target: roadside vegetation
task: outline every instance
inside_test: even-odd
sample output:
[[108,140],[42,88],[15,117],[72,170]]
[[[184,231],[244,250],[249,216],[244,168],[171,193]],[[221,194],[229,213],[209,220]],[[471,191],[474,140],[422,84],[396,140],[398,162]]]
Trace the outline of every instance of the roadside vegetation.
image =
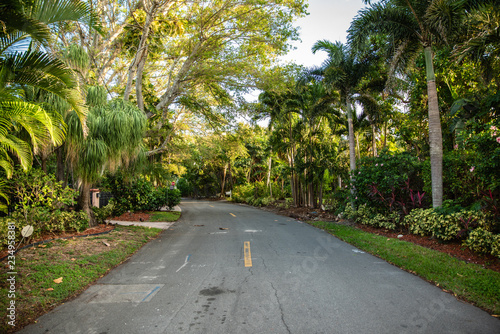
[[[156,238],[162,230],[158,229],[132,226],[118,226],[110,233],[80,238],[62,239],[23,249],[16,254],[15,268],[18,273],[16,277],[16,326],[12,327],[4,320],[0,325],[0,330],[3,334],[15,331],[32,322],[38,317],[64,302],[79,294],[91,284],[128,258],[146,243]],[[10,301],[8,297],[8,274],[3,270],[0,274],[0,308],[5,311]]]

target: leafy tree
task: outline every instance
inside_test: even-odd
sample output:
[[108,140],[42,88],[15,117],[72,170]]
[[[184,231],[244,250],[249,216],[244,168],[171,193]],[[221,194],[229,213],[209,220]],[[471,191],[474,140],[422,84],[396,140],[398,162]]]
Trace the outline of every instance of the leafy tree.
[[353,47],[357,48],[366,43],[366,36],[373,34],[384,34],[388,36],[394,50],[392,61],[395,72],[404,73],[404,71],[420,52],[424,52],[427,83],[430,156],[431,160],[433,207],[441,206],[443,199],[442,164],[443,152],[442,133],[433,60],[433,48],[440,43],[446,44],[456,31],[458,31],[464,18],[467,6],[474,6],[475,1],[447,1],[435,0],[427,1],[405,0],[381,0],[360,11],[358,15],[353,21],[349,30],[348,38]]
[[69,114],[68,123],[70,129],[68,137],[68,153],[73,170],[79,179],[80,187],[80,194],[78,202],[80,208],[88,214],[90,227],[95,224],[93,212],[90,207],[90,186],[100,178],[105,168],[112,170],[121,165],[126,165],[139,154],[146,123],[144,113],[130,103],[122,100],[115,100],[110,102],[102,101],[89,102],[93,97],[88,95],[87,99],[90,106],[85,129],[75,113]]

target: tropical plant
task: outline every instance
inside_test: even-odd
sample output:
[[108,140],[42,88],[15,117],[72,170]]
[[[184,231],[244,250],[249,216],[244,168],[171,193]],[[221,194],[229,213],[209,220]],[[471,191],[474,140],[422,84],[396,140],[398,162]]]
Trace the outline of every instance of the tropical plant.
[[[0,1],[0,19],[3,27],[0,31],[0,166],[8,178],[12,175],[13,166],[12,154],[17,159],[24,170],[30,169],[32,162],[32,149],[36,152],[50,141],[55,145],[61,144],[65,134],[65,125],[60,115],[33,101],[26,101],[26,89],[41,91],[57,96],[65,101],[83,118],[84,114],[81,98],[76,90],[73,72],[60,60],[48,52],[55,36],[52,29],[58,23],[76,20],[96,29],[89,5],[79,0],[60,1],[54,0],[44,0],[26,1],[20,0],[4,1]],[[5,197],[1,191],[0,197]],[[28,139],[24,138],[26,133]]]
[[[432,200],[434,208],[441,206],[443,201],[442,161],[443,157],[443,142],[433,59],[433,49],[436,45],[449,43],[455,33],[459,32],[468,7],[477,5],[478,1],[450,1],[432,0],[428,1],[408,0],[381,0],[360,11],[350,26],[348,39],[353,47],[360,48],[367,42],[367,36],[375,34],[383,34],[389,36],[388,40],[394,51],[392,58],[392,66],[393,72],[404,76],[404,71],[409,67],[419,53],[424,52],[427,83],[429,135],[432,182]],[[369,5],[372,1],[365,0]]]
[[100,94],[103,88],[93,90],[95,94],[88,95],[87,100],[91,107],[88,114],[86,124],[86,130],[75,113],[69,114],[67,121],[69,129],[67,147],[69,160],[73,170],[80,180],[80,196],[78,202],[80,208],[88,214],[90,227],[95,224],[93,212],[90,207],[90,186],[98,180],[105,169],[114,170],[121,165],[126,165],[139,155],[146,123],[145,114],[130,103],[120,99],[109,102],[97,99],[96,96],[105,97],[105,94]]

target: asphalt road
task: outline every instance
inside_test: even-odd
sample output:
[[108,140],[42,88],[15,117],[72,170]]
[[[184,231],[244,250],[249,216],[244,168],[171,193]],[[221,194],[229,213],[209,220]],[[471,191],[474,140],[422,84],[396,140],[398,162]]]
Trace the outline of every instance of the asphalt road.
[[61,306],[39,319],[37,324],[26,327],[21,333],[90,333],[94,334],[179,333],[357,333],[500,333],[500,322],[483,311],[461,301],[422,280],[331,236],[325,232],[298,221],[246,206],[222,202],[198,201],[182,201],[183,216],[172,228],[163,232],[159,238],[144,247],[128,261],[112,271],[76,299]]

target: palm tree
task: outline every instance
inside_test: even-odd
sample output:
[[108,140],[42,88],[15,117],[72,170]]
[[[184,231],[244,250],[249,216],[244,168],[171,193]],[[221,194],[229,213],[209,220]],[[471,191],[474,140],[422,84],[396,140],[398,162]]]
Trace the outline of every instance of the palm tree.
[[[369,62],[360,60],[349,46],[339,42],[333,43],[327,40],[323,40],[315,43],[312,48],[313,53],[320,51],[325,51],[329,54],[327,59],[321,68],[312,71],[312,74],[318,74],[322,76],[325,84],[333,90],[339,91],[341,107],[347,115],[349,146],[349,156],[351,175],[356,168],[356,157],[355,140],[353,124],[353,102],[354,96],[358,93],[357,87],[369,68]],[[354,189],[351,189],[351,193],[354,194]]]
[[129,102],[119,99],[107,103],[105,91],[103,87],[94,87],[88,91],[87,103],[90,107],[86,123],[86,136],[84,132],[84,127],[75,112],[69,114],[67,119],[68,127],[68,136],[67,147],[68,157],[74,173],[78,176],[80,185],[80,193],[78,203],[81,210],[87,213],[90,227],[97,223],[90,205],[90,186],[98,180],[106,169],[113,170],[122,165],[126,165],[140,154],[146,123],[146,118],[142,111]]
[[17,157],[23,169],[31,168],[32,156],[30,145],[18,136],[20,130],[28,133],[34,149],[50,140],[55,145],[62,143],[65,132],[65,126],[60,115],[49,110],[45,110],[41,104],[25,100],[26,88],[42,91],[57,96],[67,102],[83,118],[84,112],[82,100],[75,88],[75,82],[73,72],[62,61],[46,52],[39,46],[49,47],[54,35],[50,29],[53,24],[69,20],[83,22],[95,27],[88,5],[78,0],[61,1],[53,0],[24,1],[20,0],[0,0],[0,20],[3,27],[0,31],[0,165],[9,177],[12,171],[12,163],[9,153]]
[[[470,0],[466,1],[418,0],[381,0],[360,11],[351,24],[349,31],[348,39],[353,48],[359,48],[367,42],[367,35],[382,34],[389,36],[388,41],[392,43],[393,50],[392,63],[393,73],[403,74],[408,65],[420,54],[424,52],[427,80],[429,134],[433,207],[442,206],[443,196],[442,165],[443,153],[442,134],[435,77],[433,65],[433,47],[441,43],[448,43],[450,38],[460,25],[466,13],[466,9],[477,5],[479,1]],[[370,4],[370,0],[364,2]]]

